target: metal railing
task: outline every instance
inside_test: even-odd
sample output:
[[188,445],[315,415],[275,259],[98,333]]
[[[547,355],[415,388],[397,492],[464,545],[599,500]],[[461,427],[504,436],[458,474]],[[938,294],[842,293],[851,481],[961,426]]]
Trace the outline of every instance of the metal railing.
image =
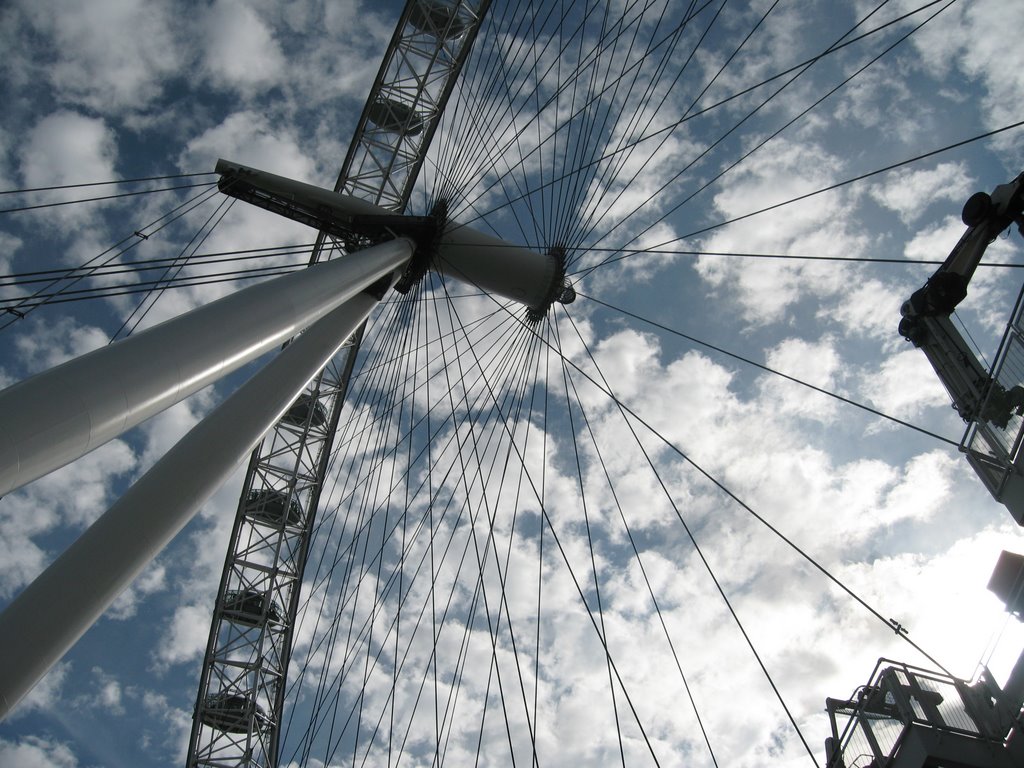
[[891,765],[911,729],[919,727],[980,742],[988,742],[1001,749],[1006,735],[1013,724],[1013,713],[1003,702],[1000,690],[985,671],[974,684],[940,673],[880,658],[868,685],[858,689],[850,700],[827,699],[827,707],[832,726],[832,735],[827,748],[827,768],[862,768]]
[[969,424],[961,442],[961,448],[994,497],[1001,499],[1006,482],[1020,455],[1022,439],[1024,435],[1024,287],[1023,285],[1013,312],[997,351],[984,401],[976,416]]

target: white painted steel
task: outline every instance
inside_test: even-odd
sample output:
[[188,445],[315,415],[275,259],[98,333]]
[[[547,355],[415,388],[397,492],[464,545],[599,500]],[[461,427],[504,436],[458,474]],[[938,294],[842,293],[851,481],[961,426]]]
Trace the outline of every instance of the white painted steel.
[[363,292],[318,320],[183,438],[0,614],[0,648],[4,649],[0,670],[0,718],[5,716],[191,518],[286,411],[311,378],[327,363],[378,302]]
[[557,260],[552,256],[512,245],[467,226],[452,224],[443,233],[433,267],[436,271],[490,293],[518,302],[538,311],[545,309],[555,280],[559,277]]
[[260,189],[271,193],[279,197],[319,208],[333,219],[347,221],[354,215],[394,215],[394,211],[381,207],[362,199],[309,184],[222,159],[215,164],[215,174],[236,176]]
[[[469,227],[452,223],[444,231],[432,266],[435,270],[490,293],[521,303],[538,311],[544,309],[558,275],[558,263],[555,257],[513,245]],[[394,212],[361,199],[221,159],[214,168],[217,173],[236,177],[273,195],[319,211],[327,217],[339,222],[349,222],[353,216],[372,215],[394,216]]]
[[415,244],[402,238],[255,285],[116,343],[70,361],[0,392],[0,496],[72,461],[281,344],[354,295],[409,260]]

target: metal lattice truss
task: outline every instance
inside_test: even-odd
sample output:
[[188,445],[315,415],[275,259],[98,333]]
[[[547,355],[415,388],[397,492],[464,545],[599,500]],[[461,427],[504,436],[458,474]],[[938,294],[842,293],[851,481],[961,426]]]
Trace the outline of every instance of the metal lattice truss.
[[[216,603],[200,681],[187,762],[187,766],[276,766],[288,667],[304,567],[335,433],[362,332],[361,327],[252,454],[241,496]],[[444,108],[489,2],[408,1],[361,116],[335,189],[393,210],[403,212]],[[327,232],[320,231],[309,263],[316,262],[339,245]]]
[[411,0],[406,5],[367,101],[345,160],[335,189],[396,211],[404,210],[441,116],[490,1],[447,3],[428,0]]
[[190,753],[191,765],[213,766],[232,765],[269,766],[275,764],[285,681],[302,574],[336,423],[354,359],[354,337],[303,393],[253,454],[242,491],[213,618],[212,632],[202,678]]

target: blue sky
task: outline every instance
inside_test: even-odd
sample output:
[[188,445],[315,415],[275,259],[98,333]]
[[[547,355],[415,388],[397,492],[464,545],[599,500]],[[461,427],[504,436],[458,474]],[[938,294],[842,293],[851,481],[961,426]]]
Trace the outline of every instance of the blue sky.
[[[555,140],[543,140],[574,111],[572,100],[674,29],[689,3],[609,3],[559,46],[524,40],[523,9],[497,1],[476,54],[502,55],[501,86],[456,92],[410,207],[421,213],[458,160],[470,160],[455,197],[455,218],[540,249],[575,237],[577,302],[540,326],[572,366],[543,355],[529,380],[550,394],[551,421],[542,422],[539,398],[513,421],[531,480],[545,476],[545,507],[574,571],[600,584],[610,652],[624,680],[612,702],[604,653],[550,537],[545,541],[543,614],[535,612],[540,510],[521,476],[516,494],[494,475],[474,491],[447,479],[439,485],[519,516],[495,526],[508,570],[484,569],[492,601],[503,583],[526,670],[518,707],[507,728],[518,738],[535,726],[539,763],[604,765],[620,755],[612,714],[628,692],[653,747],[624,716],[624,749],[631,764],[712,765],[616,510],[623,509],[721,765],[811,765],[678,522],[686,518],[819,760],[827,726],[822,705],[865,682],[878,656],[923,661],[680,458],[676,448],[788,536],[957,675],[969,677],[1003,617],[985,585],[1000,548],[1020,549],[1018,529],[949,444],[831,399],[635,318],[630,312],[957,441],[964,429],[922,355],[896,334],[900,305],[935,269],[930,265],[747,258],[723,253],[943,260],[961,233],[960,208],[970,193],[1009,181],[1024,168],[1020,128],[722,227],[720,223],[1021,120],[1024,81],[1018,36],[1024,9],[998,0],[938,4],[819,61],[759,109],[785,78],[743,91],[818,54],[840,39],[873,4],[782,1],[740,47],[770,2],[702,5],[659,74],[660,46],[619,89],[607,88]],[[219,157],[331,187],[398,14],[399,3],[99,0],[87,3],[13,2],[0,11],[4,115],[0,120],[0,189],[10,189],[210,171]],[[240,485],[237,474],[0,728],[0,763],[17,767],[156,766],[182,763],[210,613]],[[9,601],[183,433],[238,385],[233,376],[82,459],[0,500],[0,600]],[[77,266],[184,200],[185,191],[1,215],[0,274]],[[137,294],[44,307],[0,330],[0,384],[5,386],[110,341],[141,300]],[[451,625],[471,624],[460,714],[448,740],[448,761],[467,763],[483,730],[482,764],[508,765],[509,738],[488,684],[491,656],[486,620],[458,612]],[[1021,285],[1013,270],[982,267],[958,316],[990,360]],[[238,204],[203,244],[203,252],[312,242],[309,230]],[[409,682],[393,705],[399,722],[411,722],[407,761],[428,760],[433,722],[413,700],[430,652],[412,634]],[[573,56],[624,13],[634,46],[609,49],[556,103],[537,109]],[[167,291],[138,324],[139,330],[223,295],[239,284],[224,282]],[[312,629],[343,588],[335,583],[311,592],[296,658],[336,671]],[[215,200],[121,258],[174,256],[212,211]],[[587,155],[644,134],[631,154],[592,158],[604,176],[536,186]],[[391,710],[388,654],[363,692],[367,724]],[[306,765],[351,765],[351,740],[319,740]],[[494,310],[490,299],[469,296],[452,303],[463,325]],[[1020,238],[1015,232],[989,247],[988,262],[1020,262]],[[448,562],[442,583],[457,583],[459,612],[470,610],[473,581]],[[860,28],[870,30],[925,4],[892,0]],[[493,656],[506,684],[518,677],[506,629]],[[418,332],[435,341],[455,315],[423,311]],[[376,440],[401,422],[358,422],[374,409],[356,405],[351,418]],[[436,451],[456,466],[479,460],[445,447],[454,430],[441,424]],[[934,19],[803,114],[928,15],[941,9]],[[473,335],[459,361],[469,369],[495,345]],[[582,372],[601,381],[658,435],[623,414]],[[21,206],[70,197],[64,192],[3,196]],[[496,434],[486,459],[509,447],[483,417],[476,435]],[[342,522],[344,491],[335,490],[323,515]],[[305,688],[294,707],[297,721],[310,716],[312,694]],[[507,338],[521,325],[507,313],[491,325]],[[616,249],[651,249],[590,270]],[[351,458],[339,457],[334,478],[372,444],[355,442]],[[385,350],[389,337],[381,320],[367,350]],[[386,762],[387,741],[370,746],[369,764]],[[502,204],[518,188],[533,188],[529,203]],[[316,545],[328,557],[346,540],[339,534]],[[395,456],[381,472],[424,467]],[[367,374],[362,397],[388,389]],[[411,600],[428,599],[409,571]],[[481,85],[486,70],[471,65],[468,82]],[[444,298],[437,283],[424,286],[424,299]],[[471,540],[443,522],[457,546]],[[404,509],[421,513],[427,506],[416,497]],[[593,560],[584,529],[594,524]],[[708,31],[685,70],[687,52]]]

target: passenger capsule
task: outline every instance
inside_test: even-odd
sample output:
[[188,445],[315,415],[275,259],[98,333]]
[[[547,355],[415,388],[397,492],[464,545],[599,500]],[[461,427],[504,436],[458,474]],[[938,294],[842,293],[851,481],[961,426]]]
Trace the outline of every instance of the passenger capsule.
[[264,620],[264,608],[266,608],[265,619],[268,624],[282,624],[283,618],[280,609],[276,602],[269,600],[263,593],[250,589],[246,590],[230,591],[226,593],[223,607],[224,615],[233,622],[255,627],[260,626]]
[[[247,498],[245,509],[245,514],[254,520],[277,527],[283,522],[287,525],[293,526],[300,525],[302,518],[302,508],[294,497],[288,503],[288,493],[270,488],[250,491]],[[286,515],[286,502],[287,504],[287,518]]]
[[421,133],[424,127],[422,118],[411,106],[397,100],[381,97],[371,104],[368,111],[368,120],[379,128],[386,131],[400,133],[410,136],[415,136]]
[[455,39],[464,32],[468,26],[467,21],[459,15],[456,6],[442,0],[421,0],[410,11],[409,22],[419,31],[447,40]]
[[260,731],[270,723],[263,709],[249,697],[243,694],[224,692],[219,692],[207,696],[201,718],[204,724],[224,732],[240,734],[250,732],[250,722]]
[[308,421],[311,426],[316,428],[323,427],[327,420],[327,412],[323,405],[308,394],[302,394],[289,409],[281,419],[282,422],[295,426],[304,426]]

